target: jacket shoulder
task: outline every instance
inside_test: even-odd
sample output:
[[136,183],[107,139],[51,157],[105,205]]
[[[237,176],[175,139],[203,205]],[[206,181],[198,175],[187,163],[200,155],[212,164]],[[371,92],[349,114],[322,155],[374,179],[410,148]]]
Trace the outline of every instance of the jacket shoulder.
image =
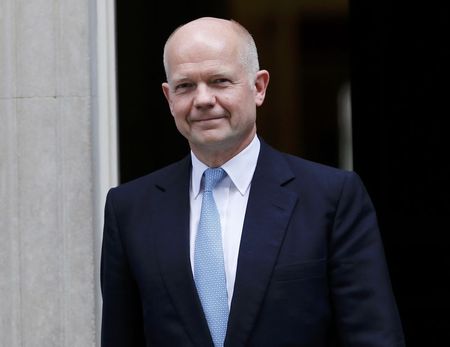
[[186,177],[191,165],[190,156],[187,156],[181,160],[143,176],[122,184],[116,187],[111,188],[108,193],[108,197],[113,195],[115,199],[122,197],[122,198],[126,198],[131,196],[135,197],[147,194],[155,189],[159,189],[164,190],[164,186],[172,180],[177,180],[182,177]]
[[275,149],[263,142],[262,143],[262,154],[266,159],[267,164],[271,163],[275,161],[282,165],[287,164],[288,167],[296,177],[311,180],[337,179],[339,180],[349,176],[358,176],[354,171],[350,171],[316,162]]

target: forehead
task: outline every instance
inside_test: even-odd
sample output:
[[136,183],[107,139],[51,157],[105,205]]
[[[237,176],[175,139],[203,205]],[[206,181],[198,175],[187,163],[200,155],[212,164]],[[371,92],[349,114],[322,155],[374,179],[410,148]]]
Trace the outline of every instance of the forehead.
[[170,50],[169,57],[169,62],[178,63],[190,62],[195,63],[211,60],[211,61],[218,60],[230,60],[238,58],[238,51],[237,46],[234,42],[216,41],[201,41],[192,39],[175,46]]
[[186,62],[178,64],[173,65],[171,69],[171,80],[175,81],[185,79],[210,78],[215,76],[230,77],[238,77],[243,71],[242,66],[239,64],[227,62],[226,60],[204,60],[199,62]]
[[239,59],[242,46],[242,37],[233,29],[228,25],[216,25],[211,27],[207,27],[198,24],[180,28],[169,40],[166,46],[166,55],[167,63],[171,66],[184,63],[199,63],[204,61],[225,60],[230,62]]
[[237,50],[233,49],[226,45],[209,45],[193,43],[182,47],[176,47],[173,51],[168,60],[169,70],[169,79],[174,80],[178,80],[186,78],[202,78],[214,76],[235,76],[244,72],[244,68]]

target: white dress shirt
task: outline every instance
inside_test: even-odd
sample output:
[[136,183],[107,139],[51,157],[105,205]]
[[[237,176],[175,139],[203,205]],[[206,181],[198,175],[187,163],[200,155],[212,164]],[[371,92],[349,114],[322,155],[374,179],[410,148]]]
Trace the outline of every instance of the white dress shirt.
[[[233,294],[236,272],[239,249],[245,215],[249,194],[251,182],[256,166],[260,148],[260,142],[256,135],[251,143],[237,155],[221,166],[226,171],[227,175],[214,189],[213,193],[220,217],[224,258],[228,297],[228,305],[231,306],[231,301]],[[208,167],[197,158],[193,152],[191,152],[192,162],[192,169],[190,189],[190,257],[192,270],[194,274],[194,259],[195,241],[200,217],[203,191],[201,184],[202,175]]]

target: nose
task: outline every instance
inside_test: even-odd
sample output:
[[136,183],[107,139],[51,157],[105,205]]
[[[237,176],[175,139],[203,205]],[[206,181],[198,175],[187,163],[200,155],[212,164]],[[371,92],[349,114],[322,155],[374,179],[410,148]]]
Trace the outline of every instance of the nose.
[[212,90],[205,84],[198,84],[196,89],[196,93],[194,99],[194,105],[195,107],[200,109],[205,108],[209,108],[213,107],[216,101],[215,95],[214,94]]

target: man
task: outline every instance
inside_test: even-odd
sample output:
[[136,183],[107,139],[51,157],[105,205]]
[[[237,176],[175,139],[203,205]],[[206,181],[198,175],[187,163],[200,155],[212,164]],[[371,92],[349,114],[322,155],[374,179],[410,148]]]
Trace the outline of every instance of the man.
[[169,37],[164,50],[164,63],[168,80],[162,86],[177,127],[190,143],[191,154],[179,162],[110,191],[106,203],[101,275],[103,300],[102,343],[103,347],[124,346],[341,346],[404,346],[402,330],[390,284],[374,210],[365,189],[356,174],[309,162],[274,150],[256,136],[256,108],[263,103],[270,73],[259,69],[256,48],[250,34],[236,22],[213,18],[200,18],[179,28]]

